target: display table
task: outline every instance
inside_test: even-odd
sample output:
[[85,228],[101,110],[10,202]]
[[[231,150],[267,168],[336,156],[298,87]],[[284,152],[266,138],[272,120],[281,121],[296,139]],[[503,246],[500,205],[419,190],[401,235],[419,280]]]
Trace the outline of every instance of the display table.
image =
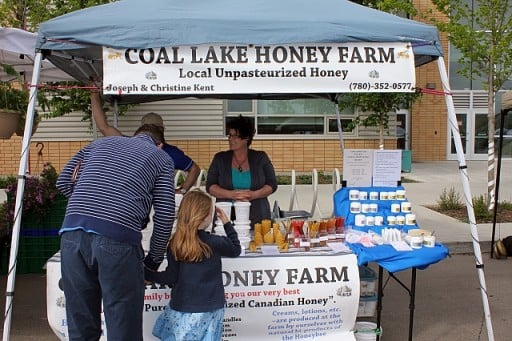
[[[388,217],[397,217],[401,215],[405,218],[406,214],[413,214],[412,206],[407,200],[404,187],[399,186],[395,187],[343,187],[334,194],[334,215],[344,217],[347,228],[351,228],[378,233],[384,228],[397,228],[404,232],[420,228],[414,219],[414,224],[388,225]],[[376,263],[379,267],[378,276],[377,327],[380,328],[384,291],[383,278],[384,270],[409,293],[409,340],[413,340],[413,330],[416,288],[416,269],[423,269],[446,258],[449,253],[448,248],[437,242],[434,247],[423,247],[409,251],[398,251],[392,246],[388,244],[378,245],[371,247],[366,247],[359,243],[348,244],[350,248],[358,256],[358,265],[364,265],[370,263]],[[361,226],[361,220],[356,217],[359,213],[365,216],[382,217],[382,226]],[[408,285],[399,280],[394,273],[405,270],[411,270],[411,280]],[[355,212],[359,205],[374,203],[378,208],[373,212]],[[366,193],[357,197],[353,196],[361,192]],[[403,208],[407,206],[407,212],[404,212]],[[377,340],[381,339],[378,334]],[[353,203],[358,203],[354,207]]]
[[[226,298],[226,305],[223,336],[222,340],[317,340],[356,341],[352,330],[355,323],[358,308],[360,287],[357,259],[354,254],[326,252],[316,252],[283,254],[274,256],[251,255],[223,259],[223,275]],[[47,262],[47,313],[50,326],[60,340],[67,340],[67,329],[64,294],[60,285],[60,254],[58,253]],[[144,340],[157,340],[151,334],[151,330],[157,317],[169,302],[171,291],[168,287],[147,286],[145,294],[144,319]],[[100,340],[107,340],[104,335]]]

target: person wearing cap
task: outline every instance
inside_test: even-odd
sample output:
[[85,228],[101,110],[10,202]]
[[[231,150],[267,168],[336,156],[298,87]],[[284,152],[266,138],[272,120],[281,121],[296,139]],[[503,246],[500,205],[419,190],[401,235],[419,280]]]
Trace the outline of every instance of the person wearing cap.
[[[181,187],[176,188],[176,193],[185,193],[194,185],[200,173],[200,169],[196,163],[187,155],[182,150],[175,146],[164,142],[162,149],[173,159],[176,170],[181,170],[187,172],[187,175]],[[123,135],[118,129],[110,125],[107,120],[103,110],[101,98],[99,91],[94,90],[90,92],[92,115],[98,129],[105,136],[116,136]],[[152,124],[158,126],[164,133],[164,125],[162,117],[159,114],[151,112],[143,116],[141,122],[141,126],[147,124]]]
[[[108,340],[143,340],[143,312],[145,287],[144,270],[156,271],[164,259],[175,217],[174,172],[173,162],[159,146],[165,141],[161,131],[156,125],[142,125],[132,137],[122,136],[107,137],[94,141],[80,150],[66,163],[57,180],[56,187],[68,200],[64,219],[60,231],[61,269],[63,289],[66,300],[67,323],[69,340],[98,340],[102,334],[101,311],[105,317]],[[154,212],[149,252],[145,255],[141,246],[142,232],[152,208]],[[111,155],[120,155],[116,159]]]

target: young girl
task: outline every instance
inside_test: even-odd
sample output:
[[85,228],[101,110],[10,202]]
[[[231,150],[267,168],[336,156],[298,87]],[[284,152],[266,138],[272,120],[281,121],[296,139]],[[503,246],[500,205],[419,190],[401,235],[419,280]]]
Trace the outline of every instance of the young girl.
[[224,310],[224,289],[221,274],[222,266],[220,257],[238,257],[241,252],[241,248],[237,233],[225,213],[220,209],[215,210],[224,225],[226,236],[214,236],[205,231],[212,221],[214,205],[210,196],[199,189],[191,191],[184,195],[177,216],[176,230],[170,240],[167,255],[168,266],[163,272],[153,272],[147,269],[145,274],[147,281],[165,284],[172,287],[171,300],[165,311],[158,317],[152,332],[154,336],[166,341],[187,341],[191,340],[216,341],[221,339]]

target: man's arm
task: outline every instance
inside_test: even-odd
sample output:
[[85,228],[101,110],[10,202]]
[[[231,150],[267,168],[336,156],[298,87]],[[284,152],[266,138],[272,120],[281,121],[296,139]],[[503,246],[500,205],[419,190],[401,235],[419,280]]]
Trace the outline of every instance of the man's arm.
[[97,127],[101,133],[105,136],[119,136],[123,134],[116,128],[109,125],[106,118],[105,114],[103,110],[101,97],[99,91],[91,91],[90,94],[92,116]]
[[192,187],[194,186],[200,173],[200,169],[197,164],[194,161],[192,165],[190,168],[187,172],[187,175],[182,186],[176,191],[182,190],[187,191]]
[[[74,189],[75,182],[78,181],[79,176],[81,169],[80,169],[84,156],[84,149],[81,149],[72,157],[64,167],[60,173],[57,180],[56,185],[57,189],[67,198],[70,197]],[[84,148],[89,148],[88,146]]]

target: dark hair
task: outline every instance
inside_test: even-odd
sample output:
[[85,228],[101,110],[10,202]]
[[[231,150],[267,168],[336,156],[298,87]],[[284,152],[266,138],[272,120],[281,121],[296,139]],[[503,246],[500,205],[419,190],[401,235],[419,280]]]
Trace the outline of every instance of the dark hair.
[[248,117],[243,117],[241,114],[237,117],[233,118],[227,122],[227,127],[228,133],[231,128],[236,131],[240,138],[249,140],[248,141],[247,145],[250,146],[255,135],[255,131],[252,119]]
[[134,136],[143,134],[148,135],[154,140],[156,144],[158,144],[165,143],[165,139],[161,127],[158,126],[153,124],[145,124],[141,126],[135,131]]

